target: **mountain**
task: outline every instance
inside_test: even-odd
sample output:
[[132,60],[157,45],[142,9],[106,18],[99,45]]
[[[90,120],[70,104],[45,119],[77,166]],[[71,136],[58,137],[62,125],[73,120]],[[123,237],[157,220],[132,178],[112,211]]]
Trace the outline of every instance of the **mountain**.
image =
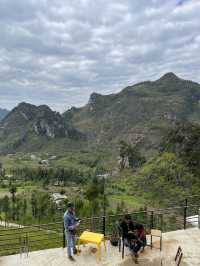
[[93,149],[98,147],[111,153],[115,152],[118,154],[119,142],[123,140],[138,147],[148,157],[158,149],[163,138],[170,128],[174,128],[177,123],[185,121],[193,123],[200,124],[200,85],[194,82],[182,79],[177,76],[173,73],[167,73],[159,79],[155,81],[146,81],[127,87],[117,94],[104,95],[93,93],[90,97],[88,104],[81,108],[74,107],[62,114],[53,111],[46,105],[37,106],[25,103],[21,103],[10,112],[4,118],[0,123],[0,153],[5,153],[19,151],[27,151],[50,150],[60,153],[68,149],[80,148],[82,144]]
[[9,111],[5,109],[1,109],[0,107],[0,122],[9,112]]
[[73,108],[64,113],[63,116],[67,122],[87,135],[91,142],[99,145],[103,145],[109,148],[117,147],[120,140],[124,140],[137,145],[147,152],[151,152],[158,148],[162,137],[168,129],[174,126],[179,121],[188,121],[200,123],[200,84],[179,78],[173,73],[167,73],[159,79],[155,81],[145,81],[125,88],[120,93],[108,95],[102,95],[95,93],[92,94],[87,105],[81,108]]
[[59,113],[52,111],[49,107],[45,105],[37,106],[26,103],[21,103],[11,111],[0,123],[0,152],[10,152],[21,151],[38,150],[44,147],[50,143],[54,143],[58,140],[62,142],[62,139],[73,140],[84,138],[82,134],[72,127],[67,125],[63,118]]

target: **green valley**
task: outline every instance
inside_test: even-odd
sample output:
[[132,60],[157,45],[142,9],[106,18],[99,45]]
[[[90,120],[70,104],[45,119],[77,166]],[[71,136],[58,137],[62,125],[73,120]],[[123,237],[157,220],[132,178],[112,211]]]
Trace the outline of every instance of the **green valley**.
[[[128,87],[116,94],[106,95],[92,94],[87,105],[81,108],[73,108],[62,114],[54,112],[47,106],[36,106],[25,103],[21,103],[8,114],[0,123],[0,160],[1,164],[0,191],[0,211],[1,219],[23,224],[51,222],[62,219],[62,215],[68,200],[73,200],[76,204],[77,211],[81,217],[103,214],[103,208],[106,203],[106,212],[110,214],[130,210],[171,206],[178,202],[182,203],[184,198],[192,194],[200,193],[199,165],[200,153],[200,85],[194,82],[181,79],[172,73],[168,73],[154,82],[147,81]],[[59,205],[54,200],[55,195],[61,197]]]

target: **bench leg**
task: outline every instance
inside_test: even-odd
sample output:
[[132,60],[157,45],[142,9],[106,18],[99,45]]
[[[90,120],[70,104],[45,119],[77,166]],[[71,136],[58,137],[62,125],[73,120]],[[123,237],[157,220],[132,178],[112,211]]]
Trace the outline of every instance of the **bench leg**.
[[121,239],[119,239],[118,244],[119,248],[119,252],[121,252]]
[[124,259],[124,247],[125,249],[124,245],[125,247],[124,241],[123,239],[122,242],[122,259]]
[[101,258],[101,243],[97,245],[98,249],[97,256],[100,262]]
[[106,252],[106,242],[104,238],[104,248]]
[[78,249],[77,250],[79,255],[80,251],[80,242],[81,242],[79,238],[78,243]]
[[162,251],[162,237],[160,237],[160,251]]

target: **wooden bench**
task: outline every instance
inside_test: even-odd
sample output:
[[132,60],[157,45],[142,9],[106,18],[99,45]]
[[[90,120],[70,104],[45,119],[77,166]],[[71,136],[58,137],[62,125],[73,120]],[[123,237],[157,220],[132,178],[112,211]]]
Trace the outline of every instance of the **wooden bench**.
[[152,250],[153,246],[153,237],[156,237],[160,239],[160,252],[162,249],[162,234],[161,230],[151,229],[150,235],[151,239],[151,243],[150,244]]

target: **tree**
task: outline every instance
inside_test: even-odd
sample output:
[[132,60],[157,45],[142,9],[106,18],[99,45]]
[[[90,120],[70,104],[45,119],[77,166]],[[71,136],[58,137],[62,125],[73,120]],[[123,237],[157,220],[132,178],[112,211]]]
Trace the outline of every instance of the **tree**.
[[22,206],[20,197],[16,197],[16,201],[15,212],[15,218],[18,222],[19,221],[20,217],[21,208]]
[[31,202],[32,212],[32,216],[36,218],[38,214],[38,202],[36,197],[35,192],[33,192],[31,198]]
[[128,213],[128,211],[127,211],[125,202],[122,200],[121,199],[120,203],[117,204],[116,213],[117,215],[120,214]]
[[10,194],[11,192],[12,204],[12,219],[15,220],[15,217],[16,213],[14,212],[16,212],[15,208],[16,194],[17,190],[16,186],[12,185],[11,186],[9,190]]
[[94,177],[89,184],[86,190],[85,195],[88,200],[89,200],[91,208],[91,215],[93,216],[98,213],[99,209],[99,197],[102,193],[102,186],[99,181],[97,177]]
[[0,177],[4,178],[5,176],[5,168],[4,170],[3,165],[0,161]]
[[102,164],[101,161],[98,160],[97,163],[95,170],[95,175],[101,175],[105,174],[106,170]]
[[45,219],[42,219],[48,215],[48,210],[50,203],[50,198],[48,194],[49,193],[38,193],[38,217],[39,223],[43,220]]
[[127,165],[128,166],[131,168],[137,168],[141,166],[145,161],[145,157],[143,157],[140,153],[139,148],[138,150],[137,146],[133,146],[129,144],[128,145],[125,141],[121,141],[120,144],[120,169],[124,169]]
[[130,145],[128,147],[128,156],[129,166],[132,168],[137,168],[142,166],[146,160],[145,159],[140,153],[137,147],[136,146],[134,147]]
[[44,189],[45,187],[47,189],[50,182],[47,176],[43,181],[42,185]]
[[176,126],[169,130],[165,136],[164,137],[161,144],[160,151],[171,152],[175,153],[184,163],[184,164],[188,166],[192,172],[194,174],[198,176],[200,175],[200,159],[199,161],[200,155],[200,126],[197,124],[192,123],[188,122],[180,122],[182,123],[177,123]]
[[17,191],[17,190],[16,186],[12,185],[9,190],[10,194],[11,192],[12,198],[13,203],[14,202],[16,198],[15,196]]
[[10,204],[9,197],[7,196],[5,196],[2,201],[2,211],[4,212],[5,216],[5,220],[7,220],[9,218],[10,214]]
[[23,215],[25,221],[25,218],[27,210],[27,201],[25,197],[23,200]]
[[121,170],[125,168],[128,161],[128,145],[125,141],[121,141],[120,144],[120,168]]
[[48,208],[48,215],[50,216],[51,220],[55,221],[56,208],[56,204],[51,200]]

